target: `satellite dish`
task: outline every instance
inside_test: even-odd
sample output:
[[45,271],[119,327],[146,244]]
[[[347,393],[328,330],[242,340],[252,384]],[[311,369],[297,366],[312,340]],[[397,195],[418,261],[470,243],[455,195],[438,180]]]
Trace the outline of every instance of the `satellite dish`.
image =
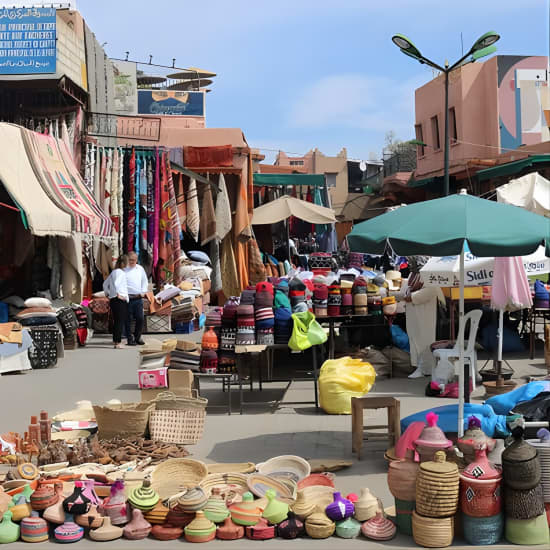
[[362,172],[365,172],[367,168],[366,162],[362,160],[359,164],[359,167]]

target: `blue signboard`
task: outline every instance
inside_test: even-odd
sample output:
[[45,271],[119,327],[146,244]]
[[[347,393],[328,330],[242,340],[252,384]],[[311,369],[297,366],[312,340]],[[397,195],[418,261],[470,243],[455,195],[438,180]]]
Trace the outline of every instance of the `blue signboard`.
[[146,90],[140,89],[138,92],[138,114],[149,115],[170,115],[191,116],[204,117],[204,92],[196,91],[153,90]]
[[0,74],[23,74],[56,73],[56,8],[40,8],[0,8]]

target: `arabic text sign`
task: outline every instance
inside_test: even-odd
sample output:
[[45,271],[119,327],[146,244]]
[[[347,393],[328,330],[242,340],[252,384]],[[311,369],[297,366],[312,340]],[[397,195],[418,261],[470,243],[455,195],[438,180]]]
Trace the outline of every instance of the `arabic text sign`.
[[0,8],[0,74],[23,74],[56,73],[56,8],[42,8]]

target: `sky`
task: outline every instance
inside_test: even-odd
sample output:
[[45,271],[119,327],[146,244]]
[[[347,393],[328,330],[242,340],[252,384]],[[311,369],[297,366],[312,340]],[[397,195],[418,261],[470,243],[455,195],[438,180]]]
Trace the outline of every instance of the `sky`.
[[402,54],[390,39],[397,31],[411,38],[422,54],[440,64],[447,58],[452,63],[481,35],[490,29],[499,33],[498,54],[531,55],[549,55],[549,0],[315,0],[231,0],[78,0],[76,5],[110,57],[124,58],[128,50],[130,60],[146,61],[153,55],[153,63],[171,65],[174,57],[178,67],[195,66],[218,73],[206,98],[206,122],[208,127],[240,127],[250,146],[260,148],[271,163],[278,150],[300,155],[317,146],[325,155],[336,155],[344,146],[352,159],[381,158],[386,132],[391,131],[401,140],[414,138],[414,90],[435,77],[431,69]]

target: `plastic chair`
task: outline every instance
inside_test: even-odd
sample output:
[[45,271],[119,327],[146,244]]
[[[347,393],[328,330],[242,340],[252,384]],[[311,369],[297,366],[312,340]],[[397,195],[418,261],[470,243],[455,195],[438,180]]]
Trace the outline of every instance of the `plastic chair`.
[[460,340],[460,336],[464,334],[466,325],[470,322],[470,328],[468,340],[464,352],[464,361],[469,363],[470,367],[470,377],[472,381],[473,389],[475,389],[475,385],[477,372],[477,354],[475,346],[479,325],[482,314],[482,310],[473,310],[465,315],[463,324],[459,328],[459,335],[455,346],[451,349],[437,349],[432,352],[437,361],[445,359],[454,364],[455,368],[455,373],[458,366],[459,354],[458,343]]

